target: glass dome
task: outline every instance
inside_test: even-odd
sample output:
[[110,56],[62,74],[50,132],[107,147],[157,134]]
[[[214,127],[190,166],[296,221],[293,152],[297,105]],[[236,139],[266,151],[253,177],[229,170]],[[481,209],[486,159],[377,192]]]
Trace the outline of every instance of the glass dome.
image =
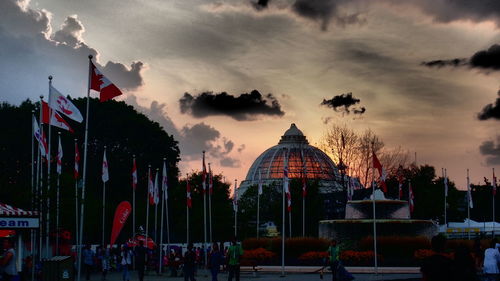
[[245,180],[242,184],[249,186],[258,183],[259,177],[259,172],[263,181],[276,180],[282,180],[286,157],[288,160],[288,164],[289,178],[302,178],[304,170],[306,179],[317,179],[329,181],[334,181],[339,178],[339,171],[331,159],[321,150],[309,144],[306,138],[301,131],[297,128],[295,124],[291,124],[291,126],[285,133],[277,145],[268,149],[259,156],[254,162],[249,170]]

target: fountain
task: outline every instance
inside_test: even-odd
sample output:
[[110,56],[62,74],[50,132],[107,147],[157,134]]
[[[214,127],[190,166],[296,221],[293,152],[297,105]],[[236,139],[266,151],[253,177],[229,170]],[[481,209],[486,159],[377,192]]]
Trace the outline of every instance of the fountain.
[[[438,226],[432,220],[427,220],[411,219],[408,201],[387,199],[381,190],[375,190],[375,196],[377,236],[425,236],[430,238],[438,233]],[[361,200],[348,201],[346,205],[345,219],[329,220],[324,220],[319,222],[319,236],[323,238],[342,240],[352,240],[357,241],[364,237],[373,235],[373,202],[371,198]]]

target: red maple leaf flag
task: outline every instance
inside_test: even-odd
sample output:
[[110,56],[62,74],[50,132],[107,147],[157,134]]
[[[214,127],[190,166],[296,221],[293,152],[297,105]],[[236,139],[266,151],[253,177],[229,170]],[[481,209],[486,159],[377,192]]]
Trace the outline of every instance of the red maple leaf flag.
[[387,191],[387,187],[385,182],[386,178],[386,173],[381,163],[377,157],[375,153],[373,153],[373,167],[377,169],[379,173],[380,177],[381,178],[379,178],[382,190],[385,194]]
[[90,89],[94,90],[100,93],[100,103],[111,99],[117,96],[122,95],[122,93],[119,88],[118,88],[98,70],[95,65],[91,63],[92,72],[91,77]]
[[[50,125],[55,126],[62,129],[67,130],[72,133],[74,132],[72,128],[69,125],[61,116],[61,115],[54,110],[51,111],[52,115],[50,119]],[[44,101],[42,101],[42,121],[41,123],[45,124],[49,124],[49,104]]]
[[206,186],[207,174],[205,162],[205,152],[203,151],[202,168],[202,185],[203,191],[205,194],[206,190]]
[[71,101],[52,86],[50,86],[49,91],[49,99],[48,106],[60,113],[75,121],[80,123],[83,121],[83,117],[78,109]]
[[155,204],[154,199],[154,185],[152,175],[150,171],[149,172],[148,189],[149,204],[152,205],[154,205]]

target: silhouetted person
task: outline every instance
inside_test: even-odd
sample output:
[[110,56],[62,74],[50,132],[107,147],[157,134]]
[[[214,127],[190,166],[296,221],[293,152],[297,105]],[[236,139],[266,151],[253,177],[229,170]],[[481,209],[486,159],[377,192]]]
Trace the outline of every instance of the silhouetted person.
[[454,256],[452,272],[454,281],[474,281],[479,280],[476,274],[476,268],[474,259],[471,254],[469,250],[465,245],[462,244],[457,247]]
[[146,264],[147,254],[147,250],[144,246],[144,242],[143,241],[139,241],[139,246],[135,248],[136,260],[136,269],[137,267],[139,281],[143,281],[144,279],[144,273]]
[[184,256],[184,265],[183,269],[184,273],[184,280],[186,281],[190,280],[191,281],[195,281],[194,275],[195,269],[196,254],[193,250],[193,244],[189,243],[187,247],[187,250]]
[[209,255],[209,257],[208,262],[212,277],[212,281],[218,281],[217,277],[220,269],[220,265],[221,265],[224,259],[222,254],[220,250],[219,251],[218,243],[213,243],[212,249]]
[[3,280],[9,281],[14,280],[14,277],[18,274],[17,270],[16,261],[15,251],[14,251],[12,242],[8,239],[4,239],[3,241],[3,245],[2,245],[5,252],[0,260],[0,266],[2,266],[3,270]]
[[241,246],[237,243],[237,239],[238,238],[234,237],[229,248],[227,252],[228,260],[229,258],[228,266],[228,270],[229,272],[228,277],[228,281],[232,281],[233,277],[234,277],[236,281],[240,281],[240,259],[243,254],[243,250]]
[[86,280],[90,280],[90,276],[92,269],[93,266],[95,253],[93,251],[90,244],[87,244],[85,248],[84,248],[82,252],[83,258],[83,263],[85,268],[86,276]]
[[446,237],[442,235],[437,235],[432,238],[431,243],[432,249],[435,253],[433,255],[424,259],[421,266],[422,280],[427,281],[452,281],[452,260],[445,255],[447,254],[444,253],[446,241]]
[[484,272],[486,276],[486,280],[498,280],[499,273],[500,273],[498,265],[500,262],[500,254],[497,248],[496,247],[497,242],[495,238],[491,242],[491,243],[489,248],[485,250],[483,266],[483,272]]

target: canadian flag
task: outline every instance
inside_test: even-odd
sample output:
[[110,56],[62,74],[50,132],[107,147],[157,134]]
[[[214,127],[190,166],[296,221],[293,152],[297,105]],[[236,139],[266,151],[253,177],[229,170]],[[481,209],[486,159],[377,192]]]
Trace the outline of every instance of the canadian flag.
[[409,200],[409,204],[410,212],[413,213],[414,209],[414,196],[411,185],[411,182],[409,182],[409,194],[408,192]]
[[53,109],[63,114],[69,118],[73,120],[81,123],[83,121],[83,117],[77,107],[66,97],[51,85],[49,88],[49,101],[48,106]]
[[75,140],[75,155],[74,172],[74,178],[77,179],[78,179],[79,175],[79,167],[80,155],[77,142]]
[[91,85],[90,89],[94,90],[100,93],[100,103],[111,99],[117,96],[122,95],[122,92],[108,79],[97,69],[95,65],[91,61],[91,67],[92,71],[91,78]]
[[187,177],[186,182],[187,182],[186,189],[186,203],[188,208],[190,208],[192,207],[191,190],[189,179]]
[[62,162],[63,152],[61,143],[61,139],[59,135],[58,144],[58,151],[56,161],[57,163],[56,170],[59,175],[61,175],[62,171]]
[[33,121],[33,132],[34,136],[38,142],[41,155],[45,158],[48,150],[48,147],[45,136],[43,130],[41,130],[35,117],[34,116],[32,117]]
[[204,194],[206,191],[206,180],[207,174],[205,162],[205,152],[203,151],[202,168],[202,187]]
[[[60,114],[59,114],[54,110],[50,113],[52,113],[50,120],[50,125],[52,125],[62,129],[67,130],[72,133],[74,133],[73,129],[72,129],[66,121],[62,118]],[[47,102],[42,101],[42,123],[45,124],[49,124],[49,106]]]
[[403,167],[401,166],[399,166],[397,174],[398,186],[399,191],[398,194],[399,194],[398,197],[399,200],[402,200],[403,194],[402,185],[403,187],[404,180],[403,171]]
[[385,170],[384,170],[382,165],[377,157],[375,153],[373,153],[373,167],[377,169],[379,173],[380,177],[380,179],[379,177],[381,187],[383,192],[386,193],[387,191],[387,187],[385,181],[387,176]]
[[287,201],[287,211],[290,212],[291,210],[291,196],[289,188],[289,184],[288,169],[288,165],[286,165],[284,169],[284,176],[283,181],[285,194]]
[[132,186],[135,191],[137,185],[138,179],[136,163],[135,158],[133,159],[132,176]]
[[105,182],[109,181],[108,163],[106,155],[106,149],[105,147],[104,152],[102,167],[102,181]]

